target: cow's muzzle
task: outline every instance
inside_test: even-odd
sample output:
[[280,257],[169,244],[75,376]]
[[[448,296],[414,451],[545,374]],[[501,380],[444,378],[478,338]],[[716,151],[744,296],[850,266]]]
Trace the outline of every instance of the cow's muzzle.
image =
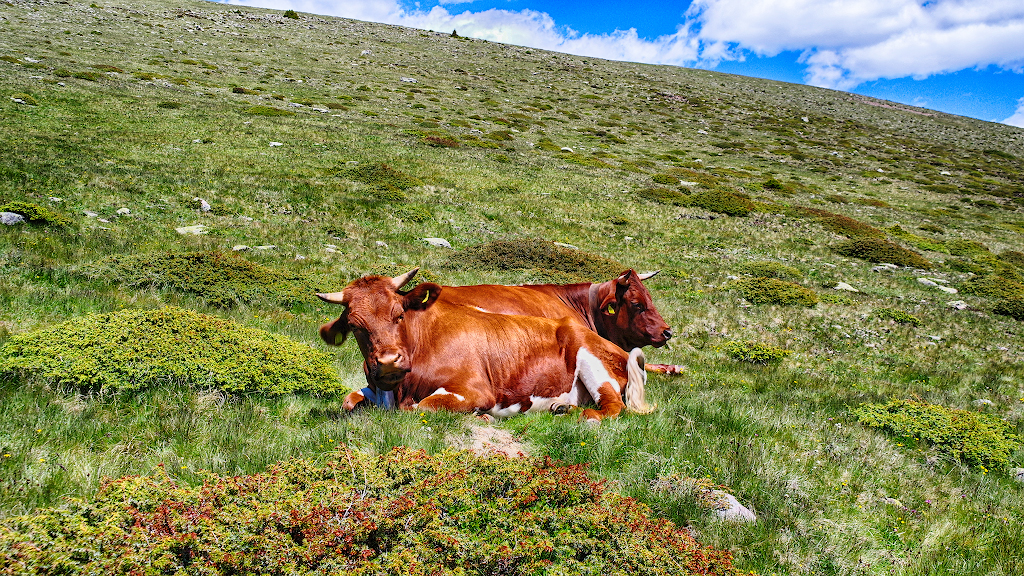
[[374,384],[380,389],[386,391],[393,390],[403,379],[410,370],[402,354],[398,353],[391,353],[377,358],[370,368],[368,375]]

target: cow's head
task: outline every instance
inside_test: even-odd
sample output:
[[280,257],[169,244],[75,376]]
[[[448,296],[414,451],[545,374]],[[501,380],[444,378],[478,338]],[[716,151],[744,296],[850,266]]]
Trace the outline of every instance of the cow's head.
[[642,282],[658,273],[639,274],[630,268],[615,279],[594,286],[593,310],[595,326],[602,336],[625,350],[650,345],[657,347],[664,346],[672,335],[670,327],[654,307],[651,294]]
[[344,305],[344,310],[338,319],[320,327],[321,338],[329,345],[340,345],[351,332],[355,338],[365,360],[364,368],[368,382],[381,390],[388,391],[395,388],[412,367],[409,344],[407,340],[407,312],[413,315],[434,305],[442,287],[433,283],[422,283],[409,292],[401,291],[402,286],[409,282],[419,269],[415,268],[406,274],[393,278],[375,275],[363,277],[353,282],[340,292],[316,295],[326,302]]

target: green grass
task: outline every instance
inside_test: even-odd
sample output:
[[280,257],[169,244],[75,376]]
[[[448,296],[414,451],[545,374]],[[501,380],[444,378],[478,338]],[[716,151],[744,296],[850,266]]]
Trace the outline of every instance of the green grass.
[[[540,455],[583,464],[612,491],[637,498],[659,515],[694,528],[702,544],[734,552],[736,568],[761,574],[1021,574],[1024,495],[1005,471],[967,466],[926,442],[905,442],[857,422],[853,409],[898,398],[976,412],[975,399],[1019,437],[1024,431],[1024,360],[1021,356],[1022,147],[1017,128],[945,115],[907,114],[820,89],[688,69],[613,62],[332,18],[284,18],[281,12],[216,4],[141,0],[128,13],[115,4],[78,11],[61,4],[5,5],[0,48],[0,202],[44,207],[73,225],[22,225],[0,229],[0,344],[101,314],[176,306],[319,349],[316,328],[338,313],[305,292],[337,290],[362,273],[422,267],[447,285],[607,279],[626,267],[663,272],[646,283],[675,335],[671,347],[647,351],[648,361],[687,365],[682,376],[651,375],[647,394],[658,410],[587,426],[572,417],[518,416],[498,423]],[[231,393],[181,381],[107,392],[74,389],[54,378],[9,372],[0,384],[0,519],[65,504],[65,497],[93,498],[102,476],[152,475],[159,464],[185,487],[202,483],[203,469],[225,476],[263,473],[277,461],[329,458],[338,441],[361,453],[381,454],[400,444],[439,453],[474,422],[469,416],[369,411],[341,418],[338,395]],[[759,515],[754,525],[721,524],[693,498],[654,488],[664,478],[692,478],[723,486]],[[813,306],[750,302],[728,276],[784,276],[821,299]],[[728,360],[720,350],[730,341],[793,351],[780,363],[764,365]],[[360,354],[353,343],[331,351],[333,368],[346,389],[363,386]],[[169,264],[167,255],[222,254],[215,267]],[[923,266],[961,293],[948,296],[915,280]],[[875,262],[898,258],[911,268],[872,273]],[[920,326],[877,317],[882,308],[917,318]],[[838,297],[830,289],[842,280],[862,292]],[[423,237],[446,237],[456,250],[429,247]],[[206,225],[202,236],[180,236],[175,227]],[[1024,451],[1007,450],[1008,466],[1024,467]],[[236,244],[273,247],[226,257]],[[94,275],[85,269],[96,262],[125,263]],[[164,17],[184,7],[207,20]],[[14,94],[32,95],[34,107],[9,100]],[[399,75],[417,77],[416,93],[399,81]],[[195,209],[196,196],[211,202],[210,213]],[[580,247],[565,252],[537,239]],[[668,177],[698,184],[677,190]],[[953,299],[966,300],[966,311],[948,307]],[[603,88],[578,89],[599,76]]]

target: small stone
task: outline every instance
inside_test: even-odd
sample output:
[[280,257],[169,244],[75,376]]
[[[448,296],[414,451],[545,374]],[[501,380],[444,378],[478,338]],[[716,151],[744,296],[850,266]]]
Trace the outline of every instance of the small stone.
[[879,168],[878,167],[877,172],[882,173],[886,172],[883,169]]
[[417,80],[413,78],[407,77],[402,77],[399,79],[403,82],[410,83],[417,83]]
[[690,187],[698,185],[698,182],[680,181],[679,183],[680,185]]
[[898,266],[888,263],[883,263],[875,266],[870,270],[873,272],[884,272],[888,271],[891,272],[897,270]]
[[1024,483],[1024,468],[1013,468],[1010,473],[1014,480],[1018,482]]
[[440,247],[451,248],[450,243],[446,239],[440,238],[421,238],[426,242],[431,245],[436,247]]
[[977,399],[972,402],[973,405],[978,407],[985,406],[993,406],[994,402],[988,399],[983,398],[981,399]]
[[95,218],[99,215],[95,212],[94,212],[86,210],[82,213],[87,217],[91,218]]
[[262,245],[254,247],[257,250],[270,250],[275,249],[278,247],[275,245]]
[[239,244],[232,247],[232,251],[238,252],[243,251],[249,250],[250,246],[242,244]]
[[740,278],[739,276],[733,275],[727,275],[727,280],[733,281],[735,280],[739,280]]
[[917,281],[922,284],[926,286],[935,287],[939,285],[935,282],[927,278],[917,278]]
[[833,289],[838,290],[858,293],[860,291],[852,286],[844,282],[837,282],[836,286]]
[[110,220],[101,218],[97,218],[98,222],[105,223],[110,223]]
[[882,499],[886,504],[900,508],[904,508],[902,502],[897,499],[889,497]]
[[199,209],[203,212],[209,212],[212,208],[210,204],[205,200],[199,197],[193,197],[193,201],[199,203]]
[[553,242],[554,245],[564,248],[575,250],[579,250],[579,248],[573,245],[565,243],[557,242]]
[[934,341],[941,341],[942,339],[942,337],[937,335],[928,335],[927,337]]
[[304,260],[307,258],[304,255],[298,254],[293,259],[297,261]]
[[696,132],[699,134],[706,135],[708,134],[708,132],[702,129],[700,129]]
[[963,310],[968,308],[968,304],[965,301],[960,300],[947,302],[947,306],[956,310]]
[[21,215],[16,213],[10,212],[0,212],[0,223],[10,226],[20,224],[25,222],[25,218]]
[[126,208],[120,208],[115,212],[119,215],[128,215],[131,213],[130,209]]
[[205,225],[200,224],[196,225],[175,228],[176,232],[183,235],[198,235],[205,234],[207,229]]
[[283,146],[284,144],[280,142],[272,141],[269,144],[270,147],[274,147]]
[[238,218],[243,221],[250,222],[254,220],[252,217],[244,216],[239,216]]
[[49,197],[49,200],[54,203],[59,203],[63,202],[63,199],[58,197]]
[[937,286],[939,290],[952,294],[957,294],[958,290],[955,288],[939,285],[941,286]]
[[379,240],[375,242],[376,247],[378,248],[387,249],[389,245],[385,242]]
[[361,55],[365,56],[367,55],[371,55],[373,54],[371,50],[367,49],[362,51],[361,50]]
[[574,149],[573,149],[570,147],[562,147],[560,150],[560,151],[570,153],[574,153]]
[[756,517],[754,513],[743,505],[732,495],[719,490],[713,490],[712,495],[716,497],[721,501],[721,505],[715,509],[715,514],[720,520],[738,522],[752,522],[756,521]]
[[941,170],[940,175],[944,175],[947,176],[952,174],[948,171],[942,171]]

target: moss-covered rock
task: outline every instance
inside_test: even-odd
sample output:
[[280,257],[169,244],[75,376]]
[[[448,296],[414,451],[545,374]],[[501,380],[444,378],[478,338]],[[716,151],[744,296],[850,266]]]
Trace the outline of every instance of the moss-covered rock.
[[862,259],[872,262],[881,263],[886,263],[917,268],[927,269],[931,268],[931,263],[918,253],[906,249],[896,244],[880,238],[868,237],[857,237],[837,245],[834,249],[840,255]]
[[335,393],[346,390],[337,376],[330,356],[299,342],[220,318],[174,307],[152,310],[128,310],[76,318],[44,330],[12,336],[0,350],[0,373],[11,373],[86,390],[134,390],[167,382],[176,382],[198,387],[214,387],[230,392],[259,392],[276,395],[294,392]]
[[467,248],[455,254],[449,259],[448,266],[455,268],[470,268],[484,270],[530,270],[536,273],[552,274],[561,281],[590,282],[608,280],[629,267],[613,260],[579,250],[568,249],[540,239],[517,239],[495,241]]
[[315,286],[303,277],[275,270],[230,254],[215,252],[198,252],[194,253],[165,253],[111,256],[83,268],[87,275],[97,278],[111,279],[132,288],[168,288],[195,296],[210,306],[231,307],[238,303],[254,303],[265,301],[284,306],[315,302]]
[[774,278],[751,278],[734,281],[730,287],[737,288],[745,299],[755,304],[788,305],[794,305],[808,307],[812,307],[819,301],[815,292],[798,284]]
[[691,204],[712,212],[733,216],[746,216],[755,209],[755,205],[749,200],[736,195],[726,190],[720,189],[712,189],[695,194],[690,197]]
[[787,279],[799,279],[803,278],[803,273],[799,270],[793,267],[782,264],[778,262],[765,261],[743,263],[739,267],[739,271],[746,274],[756,277]]
[[1008,423],[995,416],[966,410],[953,409],[938,405],[904,400],[894,400],[885,405],[863,404],[852,411],[863,424],[882,429],[900,438],[915,438],[929,442],[949,456],[965,464],[995,468],[1005,467],[1008,462],[1010,454],[1020,446],[1019,440]]

